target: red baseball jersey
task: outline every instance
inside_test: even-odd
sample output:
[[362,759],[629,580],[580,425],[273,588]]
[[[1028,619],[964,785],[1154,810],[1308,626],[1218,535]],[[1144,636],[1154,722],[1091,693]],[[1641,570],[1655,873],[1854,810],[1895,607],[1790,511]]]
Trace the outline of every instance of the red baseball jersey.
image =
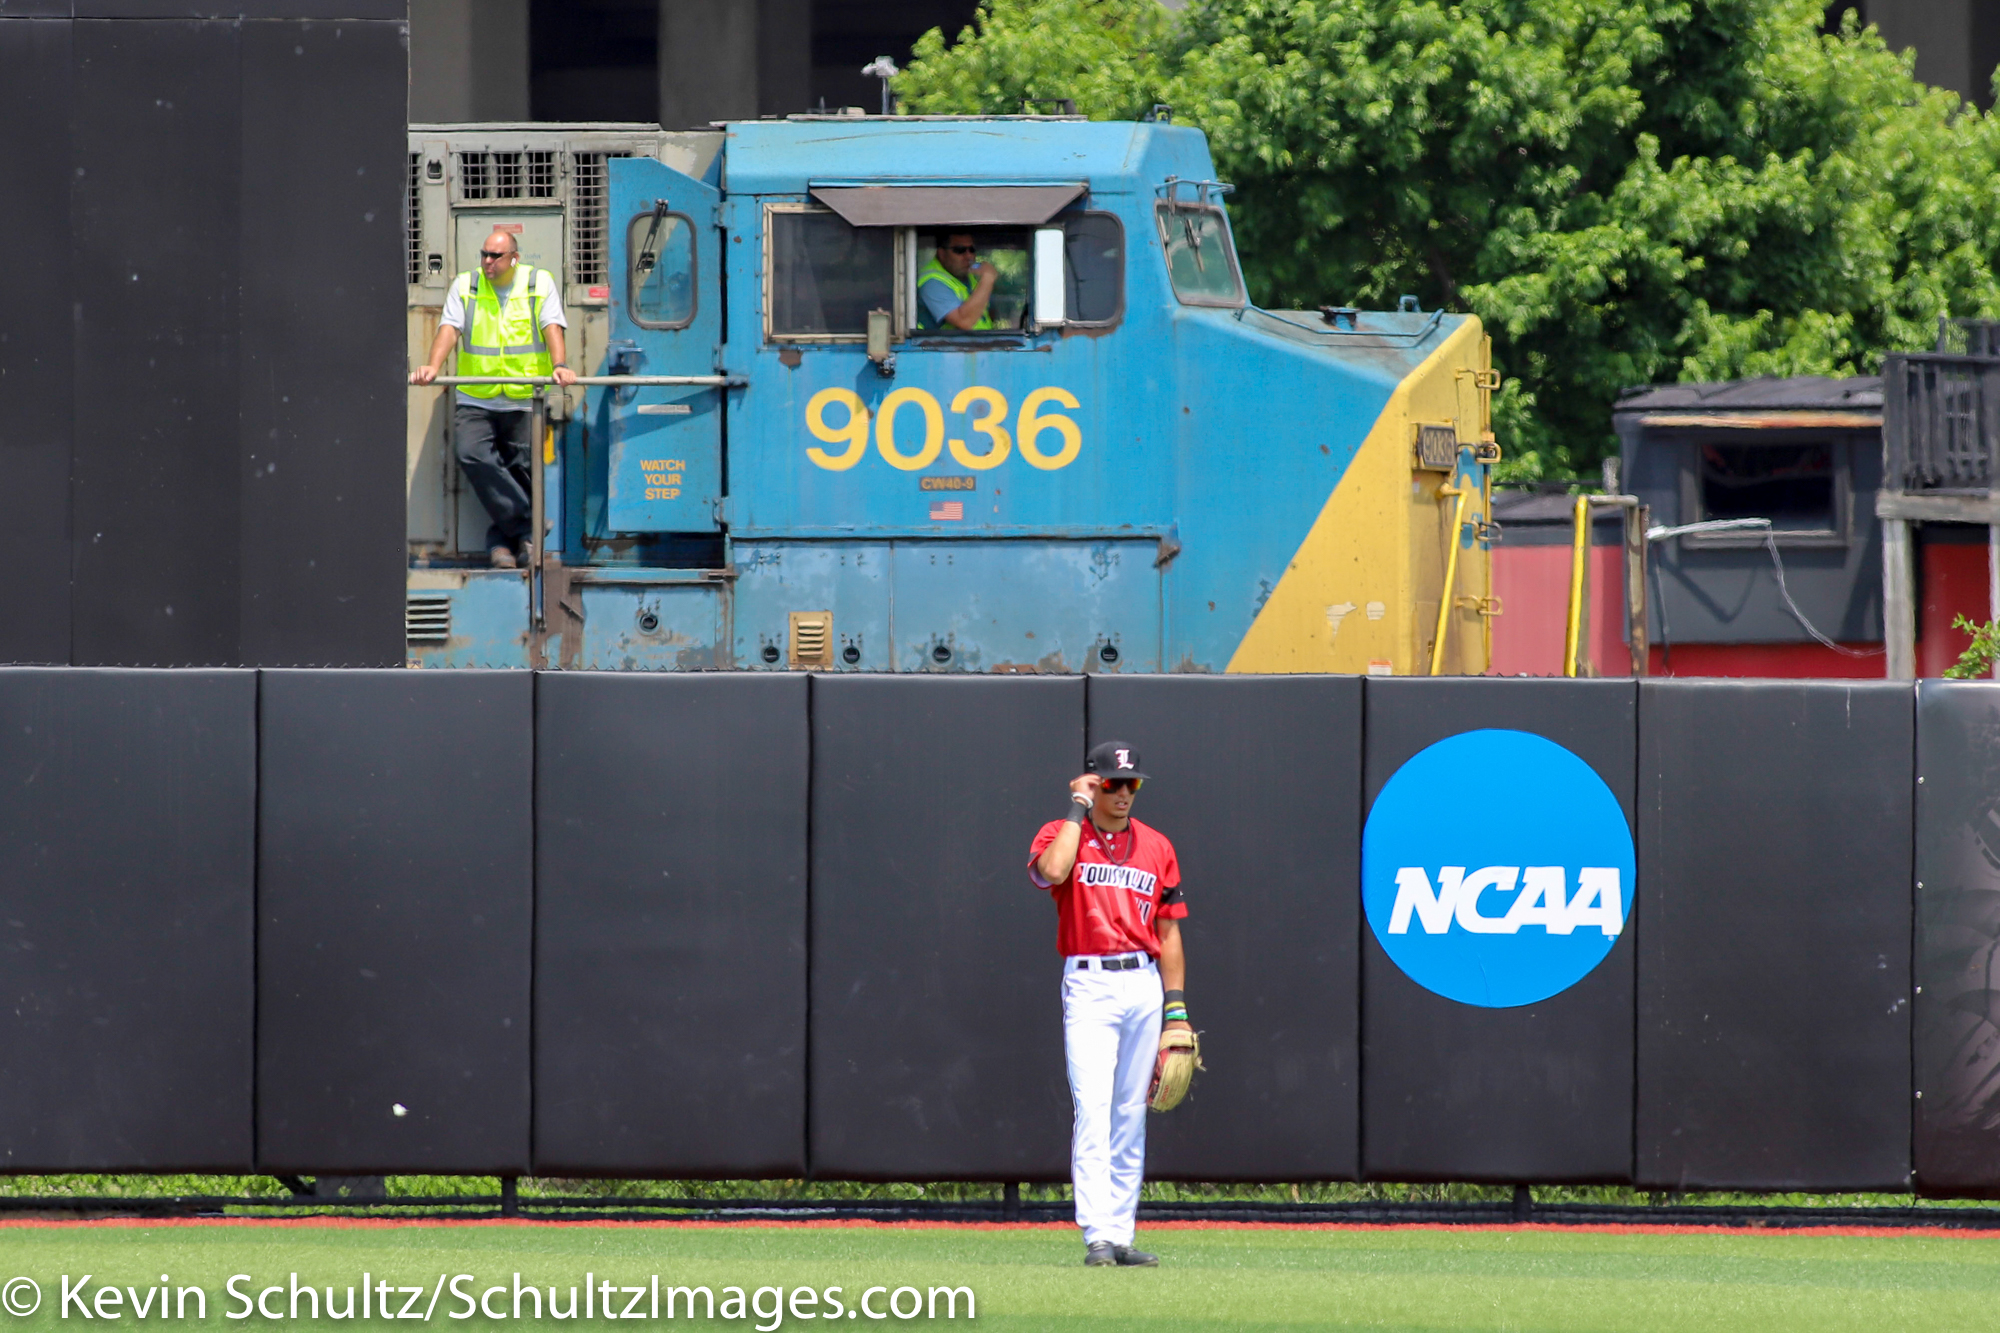
[[1051,885],[1039,874],[1035,862],[1064,826],[1065,820],[1052,821],[1042,827],[1031,844],[1029,876],[1037,886],[1052,891],[1059,913],[1058,948],[1062,956],[1120,954],[1143,951],[1156,958],[1161,951],[1155,921],[1160,918],[1180,919],[1188,914],[1179,890],[1180,876],[1175,851],[1166,836],[1133,818],[1119,834],[1103,834],[1087,818],[1083,824],[1077,859],[1068,878]]

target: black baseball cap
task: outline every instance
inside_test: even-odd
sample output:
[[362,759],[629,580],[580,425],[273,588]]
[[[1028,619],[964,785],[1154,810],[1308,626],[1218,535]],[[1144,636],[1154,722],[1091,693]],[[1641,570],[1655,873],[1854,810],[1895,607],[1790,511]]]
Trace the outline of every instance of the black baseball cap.
[[1089,751],[1085,763],[1085,771],[1106,778],[1127,778],[1146,779],[1149,775],[1145,772],[1138,750],[1126,742],[1114,740],[1099,744]]

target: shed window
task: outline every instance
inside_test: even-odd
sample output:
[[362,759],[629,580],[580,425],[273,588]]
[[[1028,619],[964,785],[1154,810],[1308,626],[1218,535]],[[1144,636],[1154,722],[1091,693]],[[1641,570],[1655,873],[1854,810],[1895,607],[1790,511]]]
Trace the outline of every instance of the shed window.
[[1243,291],[1228,227],[1222,210],[1214,205],[1171,202],[1156,205],[1156,218],[1174,292],[1184,305],[1237,307],[1243,304]]
[[895,284],[894,235],[892,229],[879,227],[856,228],[833,212],[773,211],[768,214],[771,263],[769,302],[769,332],[771,337],[866,337],[868,312],[892,307]]
[[636,216],[629,225],[627,251],[631,263],[627,289],[629,316],[637,326],[649,329],[676,329],[686,327],[694,318],[696,302],[695,258],[692,222],[687,216],[662,209]]
[[[1838,540],[1844,535],[1844,449],[1829,441],[1777,444],[1703,443],[1698,448],[1694,474],[1700,520],[1769,519],[1779,539]],[[1701,534],[1699,545],[1761,543],[1761,534]]]

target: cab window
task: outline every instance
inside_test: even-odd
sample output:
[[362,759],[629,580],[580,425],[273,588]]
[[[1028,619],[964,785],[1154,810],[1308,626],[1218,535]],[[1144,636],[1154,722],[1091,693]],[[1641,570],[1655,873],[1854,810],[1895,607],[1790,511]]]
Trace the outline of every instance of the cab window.
[[[918,229],[914,241],[917,276],[911,328],[926,333],[956,334],[962,331],[943,323],[936,306],[943,304],[943,292],[935,286],[929,294],[925,290],[927,281],[936,282],[933,261],[941,262],[937,249],[951,236],[961,245],[969,234],[976,253],[962,258],[976,265],[990,265],[998,275],[986,309],[994,331],[1021,331],[1029,314],[1032,266],[1028,232],[1017,229],[974,228],[969,231]],[[962,281],[968,290],[975,288],[979,274],[975,267]]]
[[1178,299],[1186,305],[1235,307],[1243,304],[1243,289],[1227,224],[1221,209],[1207,204],[1164,202],[1156,205],[1156,218],[1172,285]]
[[628,227],[627,310],[634,324],[646,329],[679,329],[693,322],[696,303],[695,257],[692,221],[685,215],[660,209],[634,217]]
[[868,311],[892,308],[895,286],[894,237],[892,228],[856,228],[831,211],[772,208],[767,215],[769,298],[767,302],[767,335],[772,338],[839,339],[866,338]]
[[1122,224],[1115,215],[1107,212],[1087,212],[1062,217],[1065,235],[1066,277],[1068,322],[1072,325],[1104,327],[1114,324],[1122,317],[1124,303],[1125,242]]

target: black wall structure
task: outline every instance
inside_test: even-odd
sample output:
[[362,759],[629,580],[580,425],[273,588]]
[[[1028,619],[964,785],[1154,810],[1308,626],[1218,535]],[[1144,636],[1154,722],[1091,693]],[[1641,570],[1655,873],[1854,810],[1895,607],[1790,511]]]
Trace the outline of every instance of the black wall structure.
[[1063,816],[1067,782],[1080,767],[1085,731],[1083,678],[816,676],[813,693],[810,1153],[815,1172],[845,1177],[1047,1180],[1068,1175],[1069,1099],[1063,1058],[1054,908],[1027,876],[1029,843],[1042,822]]
[[526,672],[263,672],[259,724],[258,905],[258,1139],[260,1163],[268,1171],[526,1173],[530,1158],[530,1059],[533,905],[533,676]]
[[[1405,976],[1364,926],[1362,956],[1364,1174],[1375,1178],[1507,1181],[1629,1180],[1633,1083],[1633,931],[1624,931],[1606,958],[1582,981],[1548,1000],[1516,1008],[1469,1007],[1433,994]],[[1632,821],[1636,746],[1636,691],[1631,681],[1447,680],[1369,682],[1364,780],[1370,803],[1398,768],[1422,749],[1450,735],[1477,728],[1504,728],[1539,735],[1571,750],[1596,770]],[[1461,793],[1438,793],[1439,818],[1447,818],[1453,800],[1477,800],[1481,783],[1507,781],[1507,774],[1478,774]]]
[[1641,683],[1639,973],[1637,1183],[1674,1189],[1711,1187],[1906,1190],[1910,1179],[1910,907],[1914,721],[1910,687],[1884,682],[1834,686],[1771,682]]
[[0,676],[0,915],[0,974],[5,977],[0,1063],[0,1171],[243,1171],[252,1169],[253,939],[257,676],[252,672],[131,672],[20,670]]
[[1918,686],[1915,839],[1915,1171],[1919,1187],[1933,1193],[2000,1193],[2000,1153],[1994,1150],[1995,1129],[2000,1126],[2000,690],[1992,686],[1925,681]]
[[[1359,1171],[1359,845],[1362,688],[1358,678],[1299,676],[1234,680],[1220,676],[1093,677],[1088,693],[1090,741],[1132,740],[1155,779],[1143,788],[1144,820],[1174,841],[1189,909],[1190,1001],[1217,1070],[1175,1114],[1154,1119],[1148,1137],[1149,1175],[1195,1180],[1351,1178]],[[1045,1007],[1048,997],[1030,993],[1025,1003]]]
[[552,673],[539,677],[536,710],[535,1164],[541,1175],[668,1172],[685,1177],[801,1176],[806,1172],[807,677],[754,674]]
[[[1628,1181],[1646,1188],[1999,1194],[2000,685],[1046,677],[351,671],[0,669],[0,1112],[0,1171],[219,1171],[1034,1181],[1066,1178],[1069,1121],[1052,904],[1025,874],[1032,834],[1060,810],[1088,739],[1130,740],[1151,770],[1139,815],[1175,840],[1187,887],[1188,996],[1209,1062],[1186,1106],[1150,1123],[1150,1173],[1180,1180]],[[1636,832],[1638,885],[1619,941],[1591,974],[1548,1000],[1505,1010],[1458,1005],[1414,984],[1376,944],[1357,903],[1366,801],[1415,753],[1441,738],[1490,726],[1532,731],[1568,748],[1606,780]],[[1471,772],[1429,794],[1441,818],[1487,797],[1508,774]]]
[[0,625],[0,661],[90,665],[394,665],[402,660],[404,449],[402,234],[407,87],[406,6],[399,0],[284,0],[226,5],[210,0],[7,0],[0,4],[0,167],[14,187],[0,216],[0,243],[20,264],[15,336],[0,340],[0,383],[13,407],[0,420],[0,453],[11,482],[0,502],[0,550],[14,574],[18,613]]

